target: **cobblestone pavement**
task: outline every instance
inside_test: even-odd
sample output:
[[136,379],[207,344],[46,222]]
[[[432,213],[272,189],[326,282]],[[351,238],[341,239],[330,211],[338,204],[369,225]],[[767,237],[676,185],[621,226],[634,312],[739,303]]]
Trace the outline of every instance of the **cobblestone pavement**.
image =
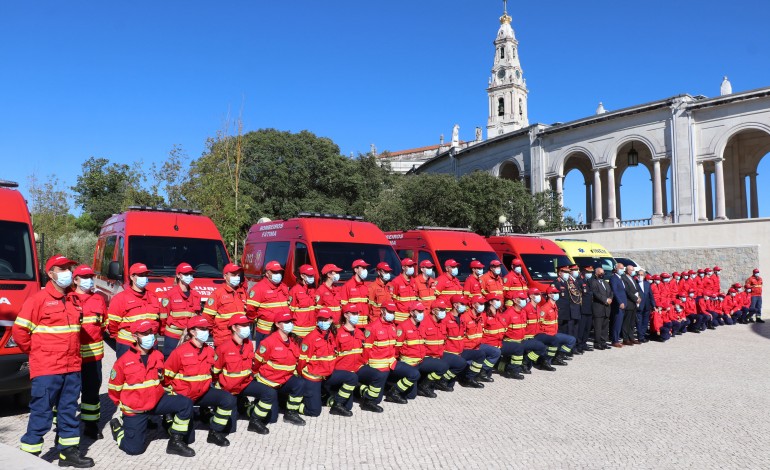
[[[352,419],[324,414],[300,428],[278,421],[266,437],[246,432],[246,421],[239,422],[240,430],[230,437],[232,446],[222,449],[206,443],[206,430],[199,427],[196,434],[196,458],[188,459],[165,455],[165,440],[155,439],[142,456],[130,457],[119,451],[105,428],[105,440],[84,443],[99,468],[244,468],[360,468],[364,469],[449,468],[561,468],[568,469],[629,468],[770,468],[770,448],[766,444],[770,421],[765,399],[770,387],[770,324],[726,326],[699,334],[688,333],[665,344],[653,343],[585,354],[553,373],[535,371],[522,382],[498,378],[481,391],[458,387],[450,394],[440,392],[437,399],[419,398],[405,407],[384,402],[385,412],[378,415],[361,412],[356,405]],[[27,413],[0,403],[0,442],[16,447],[26,425]],[[114,408],[110,403],[103,415],[103,426]],[[56,454],[50,450],[43,458],[53,460]],[[113,355],[105,360],[105,369],[112,363]],[[46,447],[54,439],[46,435]]]

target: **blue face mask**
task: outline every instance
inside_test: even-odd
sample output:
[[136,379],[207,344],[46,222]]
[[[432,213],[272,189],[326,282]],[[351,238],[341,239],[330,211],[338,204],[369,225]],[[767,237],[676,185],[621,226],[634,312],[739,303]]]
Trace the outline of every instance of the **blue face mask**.
[[553,301],[555,302],[559,300],[560,296],[560,294],[553,294],[552,297]]
[[332,324],[332,320],[328,320],[326,321],[318,321],[317,324],[319,329],[323,331],[325,331],[329,330]]
[[287,322],[289,323],[284,323],[282,329],[284,333],[288,334],[292,333],[294,326],[295,325],[291,322]]
[[332,277],[333,281],[334,282],[338,282],[340,279],[340,274],[335,272]]
[[586,273],[585,275],[586,279],[591,279],[593,275],[592,273]]
[[65,289],[72,284],[72,271],[66,270],[56,273],[56,278],[54,281],[59,287]]
[[240,276],[231,276],[229,280],[229,283],[231,287],[238,287],[240,284]]
[[534,301],[537,305],[538,304],[540,303],[542,298],[541,297],[540,295],[536,295],[538,296],[534,296]]
[[359,320],[359,315],[350,315],[349,318],[349,323],[354,326],[358,324]]
[[484,311],[484,307],[485,308],[483,304],[480,304],[475,307],[477,313],[482,313]]
[[384,320],[387,322],[393,322],[395,319],[395,313],[387,312],[386,312],[384,316]]
[[433,277],[434,275],[433,269],[431,268],[426,268],[424,274],[429,277]]
[[424,318],[424,313],[422,312],[417,312],[414,318],[417,323],[422,322]]
[[197,330],[196,334],[195,335],[196,339],[201,343],[205,343],[209,338],[209,331],[207,330]]
[[436,315],[436,318],[439,320],[443,320],[446,316],[446,311],[444,310],[439,310]]
[[135,285],[140,289],[144,289],[148,282],[148,277],[144,276],[141,276],[136,278]]
[[310,276],[308,277],[306,277],[306,283],[309,285],[311,285],[315,283],[315,278]]
[[412,266],[405,268],[405,274],[408,276],[413,276],[414,274],[414,267],[410,267]]
[[384,282],[388,282],[391,278],[391,274],[388,272],[384,272],[382,275],[382,279]]
[[467,309],[466,305],[460,304],[456,307],[456,311],[460,314],[464,313]]
[[92,290],[94,286],[94,282],[93,278],[81,278],[79,286],[82,291],[88,292]]
[[368,276],[368,270],[364,269],[361,269],[358,274],[361,280],[365,280]]
[[190,285],[191,285],[194,279],[194,276],[192,275],[182,275],[181,279],[183,283],[189,286]]
[[522,270],[523,269],[519,266],[515,266],[517,267],[514,267],[514,272],[518,274],[521,274]]
[[275,273],[271,275],[271,282],[275,284],[280,284],[280,283],[282,280],[282,274],[278,273]]
[[143,349],[148,350],[152,348],[154,346],[155,342],[155,337],[153,334],[141,337],[140,342],[140,347]]
[[245,339],[250,337],[250,335],[251,331],[249,326],[240,326],[238,330],[237,329],[237,334],[241,339]]
[[526,306],[527,302],[525,299],[519,299],[518,301],[518,305],[522,308]]
[[451,274],[454,278],[455,277],[458,275],[459,271],[457,267],[453,267],[452,269],[451,267]]

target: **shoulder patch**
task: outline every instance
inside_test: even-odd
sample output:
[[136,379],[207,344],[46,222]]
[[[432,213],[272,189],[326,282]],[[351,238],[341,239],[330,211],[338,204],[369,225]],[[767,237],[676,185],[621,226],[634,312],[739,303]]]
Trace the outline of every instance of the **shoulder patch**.
[[401,336],[402,335],[402,331],[403,330],[399,329],[397,331],[397,336]]
[[255,292],[256,291],[252,290],[249,293],[249,298],[253,298],[255,296]]
[[162,298],[161,301],[162,306],[164,307],[168,306],[169,302],[168,298]]
[[365,337],[367,338],[371,335],[371,331],[367,329],[364,332]]
[[306,344],[302,344],[301,348],[303,352],[306,352],[308,349],[308,345]]
[[260,345],[259,352],[261,354],[265,353],[266,352],[266,348],[262,345]]
[[112,369],[110,373],[110,379],[113,380],[116,378],[116,373],[115,369]]
[[214,304],[215,300],[213,297],[210,297],[207,302],[208,305],[210,306]]

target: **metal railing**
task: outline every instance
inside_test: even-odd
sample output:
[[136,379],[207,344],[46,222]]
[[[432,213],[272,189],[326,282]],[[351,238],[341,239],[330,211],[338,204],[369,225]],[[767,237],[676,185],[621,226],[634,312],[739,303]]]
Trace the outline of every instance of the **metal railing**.
[[573,225],[565,225],[562,230],[563,231],[571,232],[572,231],[581,231],[588,230],[592,227],[591,226],[590,224],[577,224]]
[[624,228],[629,227],[636,227],[649,226],[653,223],[651,217],[646,219],[639,219],[623,220],[619,221],[619,226]]

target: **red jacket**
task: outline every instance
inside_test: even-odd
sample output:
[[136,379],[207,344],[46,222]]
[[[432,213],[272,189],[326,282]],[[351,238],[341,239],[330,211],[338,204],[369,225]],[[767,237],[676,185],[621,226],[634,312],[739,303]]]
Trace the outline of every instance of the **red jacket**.
[[109,303],[107,329],[110,337],[115,338],[117,342],[130,346],[134,344],[133,336],[130,332],[131,324],[139,320],[144,320],[159,321],[160,304],[155,294],[147,290],[141,293],[134,290],[127,284],[123,290],[114,296]]
[[555,303],[549,299],[548,301],[537,309],[539,313],[538,325],[539,333],[550,335],[554,335],[558,333],[558,309]]
[[171,338],[180,339],[190,317],[200,314],[202,310],[201,305],[201,295],[191,287],[185,295],[177,283],[168,291],[159,299],[161,305],[160,314],[161,329],[164,331],[166,336]]
[[21,351],[29,355],[30,378],[41,376],[77,372],[81,371],[80,336],[81,326],[79,312],[71,302],[67,302],[65,294],[58,292],[50,280],[44,289],[26,299],[13,325],[12,334]]
[[504,290],[503,279],[500,275],[495,275],[491,270],[482,275],[481,279],[482,295],[485,295],[489,293],[495,293],[504,296]]
[[172,351],[165,363],[165,386],[170,388],[175,394],[185,396],[196,401],[208,392],[212,383],[212,371],[215,361],[214,349],[205,344],[200,348],[196,347],[191,341],[187,341]]
[[337,343],[335,334],[330,330],[324,331],[316,328],[303,339],[297,368],[302,378],[312,381],[317,382],[321,381],[329,377],[333,372],[335,368]]
[[460,320],[464,327],[465,337],[464,349],[474,350],[479,348],[483,334],[484,319],[482,315],[477,315],[470,306],[460,317]]
[[446,327],[447,317],[441,321],[436,321],[432,315],[426,312],[424,319],[419,326],[420,332],[424,340],[426,357],[441,358],[444,352],[447,334],[446,333]]
[[103,334],[105,330],[107,318],[107,303],[103,294],[99,293],[90,293],[80,294],[73,291],[67,295],[67,300],[73,304],[80,314],[81,318],[81,328],[80,335],[81,345],[80,350],[83,363],[100,361],[104,355],[104,349]]
[[408,278],[402,273],[389,283],[390,289],[392,293],[392,298],[396,305],[395,320],[397,324],[407,320],[409,316],[409,304],[418,299],[416,290],[413,278]]
[[539,324],[540,314],[538,306],[534,305],[534,302],[528,302],[523,310],[525,313],[527,326],[525,328],[525,339],[531,339],[536,335],[540,333],[540,328]]
[[[334,323],[339,323],[341,316],[341,304],[338,290],[335,286],[329,287],[324,283],[315,290],[315,299],[317,308],[328,308],[332,313],[332,319]],[[360,314],[359,323],[363,320],[364,322],[367,315],[368,309],[358,313]]]
[[246,302],[247,314],[249,318],[256,321],[256,331],[262,334],[266,335],[270,334],[276,315],[290,312],[288,300],[288,287],[283,283],[276,285],[269,279],[265,277],[254,285],[249,291]]
[[350,332],[343,327],[339,327],[336,334],[337,346],[337,359],[335,365],[335,370],[341,370],[353,372],[357,372],[364,364],[364,347],[365,335],[363,330],[355,328]]
[[762,277],[752,276],[747,279],[745,284],[746,284],[750,287],[752,291],[751,293],[751,297],[760,297],[762,294]]
[[510,340],[520,342],[524,340],[527,326],[527,312],[523,309],[515,306],[507,309],[505,313],[508,319],[508,324],[507,329],[504,335],[504,340]]
[[684,303],[684,311],[685,315],[688,315],[697,314],[697,308],[696,304],[695,299],[688,297],[686,301]]
[[436,292],[436,280],[429,276],[426,280],[421,272],[414,277],[414,284],[419,300],[431,303],[437,298],[435,296]]
[[696,309],[697,313],[706,314],[710,309],[711,311],[710,301],[705,300],[705,299],[706,298],[702,297],[697,301]]
[[435,293],[437,299],[442,299],[448,302],[451,300],[451,296],[463,294],[463,289],[459,280],[455,277],[451,277],[445,273],[436,278]]
[[396,347],[398,360],[409,365],[415,366],[421,363],[426,355],[425,341],[420,330],[420,326],[416,324],[410,319],[403,322],[397,326]]
[[225,343],[231,338],[232,333],[228,326],[228,322],[232,316],[240,314],[245,314],[245,300],[246,296],[245,287],[242,285],[235,289],[226,284],[217,288],[209,297],[203,310],[203,314],[206,315],[213,329],[214,343],[215,347]]
[[358,282],[356,276],[354,276],[344,284],[339,291],[339,298],[341,305],[354,304],[358,304],[359,316],[359,320],[358,327],[363,328],[368,322],[369,303],[368,292],[368,285],[364,282]]
[[252,342],[247,339],[239,346],[231,337],[229,341],[224,341],[216,347],[215,356],[215,361],[212,371],[215,380],[217,381],[219,388],[223,389],[234,395],[241,393],[253,380],[253,370],[254,352]]
[[483,330],[483,335],[481,339],[481,343],[500,348],[502,345],[502,339],[508,327],[509,320],[506,314],[501,311],[496,312],[494,316],[490,315],[486,310],[483,315],[484,319]]
[[503,281],[503,293],[505,301],[505,306],[513,306],[513,300],[518,293],[523,291],[526,292],[528,288],[527,280],[524,276],[513,271],[509,271],[505,279]]
[[123,414],[132,415],[154,409],[165,392],[161,382],[164,376],[163,354],[154,349],[149,352],[146,365],[142,361],[140,352],[133,346],[129,351],[116,360],[111,371],[108,386],[108,396],[116,404]]
[[459,355],[465,350],[465,340],[466,326],[462,321],[459,315],[455,316],[450,312],[445,319],[441,323],[444,327],[446,335],[445,348],[445,352]]
[[295,342],[291,337],[284,341],[281,337],[279,331],[275,331],[267,337],[261,342],[255,355],[254,368],[254,372],[256,380],[273,388],[277,388],[284,384],[293,376],[298,364],[300,353],[300,345]]
[[475,274],[471,273],[466,279],[463,286],[463,294],[469,298],[477,294],[482,294],[482,285],[481,278],[477,278]]
[[306,285],[296,284],[289,291],[289,308],[295,319],[293,332],[302,338],[315,329],[317,320],[316,318],[315,289]]
[[388,371],[394,369],[396,361],[396,327],[394,323],[390,323],[384,322],[381,318],[377,318],[368,324],[365,331],[364,354],[364,360],[366,364],[375,369],[382,371]]

